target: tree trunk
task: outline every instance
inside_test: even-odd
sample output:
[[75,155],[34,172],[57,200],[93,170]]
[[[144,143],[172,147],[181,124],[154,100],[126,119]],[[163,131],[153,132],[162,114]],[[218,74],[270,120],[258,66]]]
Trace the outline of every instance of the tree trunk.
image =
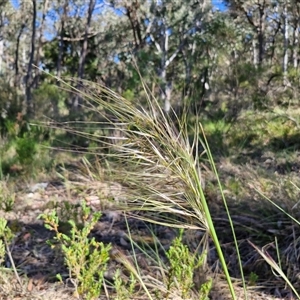
[[254,39],[252,39],[252,43],[253,55],[253,64],[257,69],[258,62],[258,58],[257,47],[256,40]]
[[31,91],[32,85],[32,74],[33,64],[35,52],[35,47],[36,27],[36,17],[37,13],[36,8],[36,0],[32,0],[33,9],[32,24],[31,46],[31,48],[30,57],[28,65],[27,74],[25,78],[25,94],[26,108],[26,112],[29,117],[32,116],[33,112],[33,107]]
[[259,64],[262,64],[264,56],[264,49],[265,51],[264,44],[265,25],[264,7],[262,6],[263,7],[259,7],[259,16],[260,14],[259,23],[259,27],[257,28],[258,32],[257,31],[258,45],[258,50],[259,50],[258,54]]
[[293,37],[293,56],[292,54],[293,64],[294,68],[298,68],[298,60],[299,42],[299,29],[300,31],[299,25],[299,21],[297,18],[294,24]]
[[284,49],[283,60],[283,85],[286,86],[288,82],[287,76],[288,64],[288,57],[289,35],[288,31],[289,29],[287,9],[287,7],[285,4],[283,12],[284,31],[284,46],[283,44]]
[[[85,32],[83,44],[79,61],[78,72],[78,83],[77,88],[80,89],[81,87],[81,79],[83,79],[84,75],[84,70],[86,57],[88,52],[88,38],[90,27],[93,12],[95,7],[96,1],[94,0],[90,0],[88,9],[86,26],[85,28]],[[81,103],[81,98],[77,94],[73,101],[73,109],[76,111],[80,107]]]
[[[48,4],[48,0],[44,0],[43,7],[41,24],[40,25],[38,42],[38,46],[36,52],[35,64],[38,68],[39,67],[41,54],[43,33],[45,22],[46,15]],[[40,75],[40,71],[37,67],[36,71],[36,75],[34,79],[33,86],[36,88],[39,82]]]
[[[65,27],[65,23],[67,15],[67,10],[69,1],[67,0],[66,0],[63,7],[63,14],[61,18],[61,24],[59,40],[59,50],[57,63],[56,72],[57,77],[60,77],[61,75],[61,68],[63,55],[64,47],[64,39]],[[60,83],[61,82],[58,82],[58,86]]]
[[14,62],[15,70],[14,86],[16,89],[19,85],[19,58],[20,42],[21,36],[25,27],[25,23],[24,25],[23,23],[18,34],[16,43],[15,56]]

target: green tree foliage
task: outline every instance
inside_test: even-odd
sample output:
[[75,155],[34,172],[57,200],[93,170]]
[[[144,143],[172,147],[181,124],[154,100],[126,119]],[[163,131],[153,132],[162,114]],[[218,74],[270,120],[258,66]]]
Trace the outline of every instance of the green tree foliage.
[[[28,62],[32,61],[34,65],[55,75],[77,77],[80,71],[84,79],[101,83],[133,100],[138,99],[143,105],[145,96],[140,79],[140,75],[151,91],[161,102],[162,107],[168,112],[173,107],[179,107],[187,103],[191,104],[197,111],[214,113],[223,107],[231,115],[232,109],[253,106],[262,108],[278,102],[280,98],[297,99],[299,84],[295,76],[298,72],[299,24],[299,3],[291,0],[285,4],[281,1],[271,1],[258,2],[230,0],[220,2],[221,7],[227,7],[221,11],[208,0],[144,1],[113,0],[101,3],[96,3],[77,0],[71,2],[67,1],[36,1],[36,15],[33,14],[33,3],[22,2],[17,8],[9,1],[1,1],[2,12],[0,22],[1,34],[0,49],[1,53],[0,70],[7,80],[7,85],[15,87],[15,92],[22,98],[30,90],[33,110],[42,105],[47,109],[62,100],[55,100],[52,91],[41,96],[47,76],[34,67],[29,70]],[[279,85],[296,87],[292,92],[285,88],[282,93],[275,93],[274,89]],[[74,105],[72,96],[66,93],[64,97],[70,108]],[[59,118],[60,111],[56,108],[52,117]],[[269,102],[271,96],[279,99],[274,102]],[[36,34],[32,34],[34,17]],[[34,38],[34,53],[30,39]],[[40,116],[39,112],[35,111],[36,116]]]

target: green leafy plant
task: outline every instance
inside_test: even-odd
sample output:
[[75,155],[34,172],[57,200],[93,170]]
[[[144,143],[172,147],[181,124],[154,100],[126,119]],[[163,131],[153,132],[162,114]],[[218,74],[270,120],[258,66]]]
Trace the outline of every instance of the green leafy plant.
[[17,152],[19,162],[23,165],[30,165],[34,160],[35,155],[37,151],[37,142],[31,137],[27,135],[25,135],[25,136],[16,140],[16,154]]
[[[169,292],[175,284],[177,288],[181,293],[181,297],[184,299],[190,298],[192,289],[194,285],[194,273],[196,269],[200,268],[203,264],[205,260],[206,256],[205,252],[199,257],[190,253],[190,251],[186,245],[184,245],[182,240],[183,230],[181,229],[178,237],[174,239],[170,248],[166,254],[170,264],[167,288]],[[211,287],[211,280],[202,285],[200,290],[199,299],[203,300],[207,300]]]
[[134,296],[135,289],[137,282],[137,281],[133,273],[130,274],[130,279],[129,284],[124,281],[126,280],[122,279],[121,274],[119,269],[117,269],[114,278],[114,287],[116,292],[116,296],[113,298],[116,300],[124,300],[133,299],[133,294]]
[[10,247],[9,246],[12,241],[14,237],[14,235],[12,231],[8,226],[7,220],[1,217],[0,220],[0,264],[2,264],[5,258],[5,255],[7,255],[11,264],[14,273],[18,283],[20,286],[22,290],[23,286],[23,285],[18,273],[12,256],[10,251]]
[[11,189],[8,185],[8,180],[6,179],[4,179],[0,181],[0,209],[1,209],[7,212],[10,211],[12,211],[15,201],[15,192],[11,190]]
[[254,286],[255,286],[259,277],[256,273],[252,272],[251,272],[249,276],[249,285]]
[[0,137],[0,176],[1,178],[12,172],[16,176],[21,170],[31,174],[37,174],[40,170],[52,168],[54,162],[53,158],[50,154],[50,140],[52,136],[50,129],[37,123],[33,125],[24,119],[22,114],[18,112],[16,120],[7,119],[5,122],[6,131],[4,136]]
[[33,91],[33,97],[35,105],[35,113],[36,117],[40,118],[45,116],[57,119],[60,115],[65,114],[66,110],[64,102],[66,96],[65,93],[54,84],[44,81],[38,88]]
[[[90,209],[84,202],[82,205],[82,216],[83,224],[82,226],[78,225],[72,220],[69,221],[70,228],[70,235],[60,232],[59,227],[59,219],[57,216],[55,211],[47,215],[43,215],[39,216],[44,220],[46,228],[55,232],[56,236],[55,238],[61,246],[61,249],[65,257],[65,263],[69,270],[69,279],[74,285],[77,297],[82,296],[87,299],[95,299],[99,296],[104,279],[104,275],[109,257],[109,253],[111,246],[98,242],[93,238],[89,239],[89,234],[102,214],[98,212],[92,214]],[[58,278],[62,278],[58,274]]]
[[10,85],[9,80],[4,79],[7,77],[3,76],[5,77],[0,77],[0,84],[1,88],[0,95],[0,136],[4,136],[11,133],[11,131],[15,132],[17,127],[15,125],[17,124],[16,120],[16,116],[22,111],[22,97],[18,93],[17,89],[16,89]]
[[0,218],[0,264],[4,262],[6,251],[6,245],[8,245],[11,241],[13,238],[13,234],[10,229],[7,225],[7,220],[3,218]]
[[54,209],[56,210],[60,222],[68,222],[68,220],[72,220],[76,222],[80,221],[81,215],[81,209],[80,204],[75,204],[71,203],[68,201],[62,201],[61,203],[57,203],[54,205]]

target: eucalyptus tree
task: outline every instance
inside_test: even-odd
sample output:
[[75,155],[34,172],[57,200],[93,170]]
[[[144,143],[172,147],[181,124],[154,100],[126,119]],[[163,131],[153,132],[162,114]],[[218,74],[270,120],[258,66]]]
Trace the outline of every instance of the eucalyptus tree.
[[[92,17],[94,9],[96,4],[96,0],[90,0],[88,6],[88,8],[86,14],[86,21],[84,33],[83,37],[83,41],[80,54],[78,66],[78,76],[79,82],[77,88],[80,89],[80,79],[83,79],[85,63],[88,51],[88,40],[90,32],[91,22]],[[76,110],[77,110],[81,103],[80,102],[80,98],[77,94],[73,99],[73,103],[72,108]]]
[[[248,93],[255,100],[264,101],[264,108],[267,104],[282,103],[283,99],[288,99],[289,103],[293,99],[299,99],[299,38],[300,6],[299,1],[293,0],[283,1],[285,0],[247,0],[243,1],[239,0],[227,0],[227,1],[233,24],[240,24],[251,29],[247,36],[253,43],[251,50],[253,59],[252,64],[256,66],[257,72],[252,75],[256,77],[256,84],[254,84],[252,92]],[[243,61],[249,61],[250,52],[243,54]]]
[[[246,24],[247,22],[252,29],[254,35],[252,51],[253,49],[253,63],[256,65],[275,65],[273,64],[281,60],[283,72],[286,73],[289,63],[292,62],[295,67],[298,63],[298,53],[297,49],[299,32],[299,16],[300,10],[298,2],[293,0],[288,1],[278,0],[254,0],[256,1],[226,0],[227,3],[235,24]],[[295,43],[295,49],[293,46]]]
[[[71,3],[68,1],[53,3],[53,10],[55,11],[56,21],[53,30],[53,38],[49,41],[48,46],[56,56],[59,48],[59,63],[60,67],[57,67],[57,73],[66,72],[70,72],[69,74],[76,75],[83,78],[85,70],[84,56],[86,58],[94,52],[100,55],[101,50],[106,48],[112,41],[116,49],[120,44],[119,36],[126,36],[128,33],[124,27],[117,27],[120,18],[109,5],[103,2],[98,4],[96,0],[87,2],[82,0],[76,0]],[[53,69],[53,65],[49,65],[50,68]],[[66,67],[61,69],[62,64]],[[48,59],[50,64],[51,57]],[[101,60],[101,56],[97,59]],[[70,64],[73,64],[72,69]]]
[[[49,9],[50,5],[49,4],[49,0],[44,0],[39,3],[39,6],[41,7],[37,7],[41,10],[40,25],[37,29],[38,34],[36,40],[36,45],[37,43],[36,50],[36,54],[34,59],[35,63],[35,66],[39,67],[40,65],[43,53],[43,46],[45,42],[46,38],[45,37],[45,31],[46,27],[47,15],[49,13]],[[37,87],[39,83],[40,77],[40,68],[36,68],[35,71],[35,76],[33,80],[33,87]]]
[[255,39],[253,41],[253,63],[256,65],[262,65],[265,55],[266,45],[266,29],[268,17],[268,11],[271,5],[271,1],[267,0],[246,1],[238,0],[227,0],[227,2],[234,18],[239,18],[239,19],[244,17],[252,28],[255,35]]
[[1,73],[5,74],[6,79],[10,85],[14,85],[16,89],[21,87],[21,79],[24,74],[24,70],[25,64],[20,58],[20,54],[24,49],[20,44],[25,40],[26,30],[28,23],[29,18],[26,14],[27,10],[25,4],[21,2],[19,9],[13,6],[12,5],[11,1],[1,1],[0,6],[0,40],[2,45],[1,62]]
[[[97,34],[94,20],[96,16],[95,9],[99,9],[102,4],[97,5],[96,1],[92,0],[88,2],[80,0],[70,1],[61,1],[51,2],[51,13],[50,17],[51,21],[47,29],[51,34],[43,48],[44,55],[42,63],[46,70],[55,74],[59,77],[65,75],[69,75],[80,78],[84,78],[87,67],[91,62],[91,56],[95,56],[93,53],[94,39]],[[67,103],[71,109],[77,110],[78,106],[78,98],[74,97]],[[87,79],[91,79],[89,72],[87,72]]]
[[4,0],[0,2],[0,74],[3,74],[6,66],[5,65],[4,56],[5,54],[4,49],[5,39],[5,35],[4,30],[5,32],[5,27],[7,27],[8,23],[8,11],[7,13],[8,5],[8,1],[6,0]]
[[59,78],[61,75],[61,69],[63,56],[64,46],[64,38],[65,26],[67,19],[67,15],[69,7],[69,1],[67,0],[65,0],[62,5],[61,10],[62,13],[60,15],[59,27],[57,28],[58,48],[59,48],[57,60],[56,70],[56,74]]
[[299,1],[293,0],[291,1],[290,2],[289,10],[290,20],[290,25],[292,29],[292,33],[291,46],[292,56],[293,66],[294,68],[298,68],[299,62],[299,45],[300,47],[299,41],[300,21],[300,5]]
[[42,43],[44,36],[45,21],[47,9],[48,0],[39,1],[33,0],[31,1],[19,1],[17,5],[8,5],[5,8],[5,12],[8,13],[9,17],[7,21],[8,26],[4,33],[5,45],[6,58],[9,62],[9,68],[7,68],[7,72],[11,72],[5,77],[10,78],[16,90],[24,95],[23,108],[23,113],[33,113],[33,106],[31,94],[32,88],[38,83],[38,70],[33,66],[35,65],[39,66],[42,48]]
[[[175,93],[173,93],[174,86],[181,84],[184,90],[189,90],[195,61],[191,56],[199,55],[197,40],[200,40],[205,31],[205,28],[211,14],[211,4],[207,1],[178,0],[174,1],[144,1],[146,2],[121,0],[119,1],[111,1],[112,5],[117,9],[123,10],[123,14],[127,16],[127,22],[130,26],[131,32],[131,42],[132,48],[127,54],[127,60],[130,55],[134,55],[138,65],[143,71],[152,74],[152,82],[154,78],[153,75],[157,76],[160,98],[163,103],[165,112],[169,113],[171,108],[172,100]],[[181,97],[176,97],[179,102]]]

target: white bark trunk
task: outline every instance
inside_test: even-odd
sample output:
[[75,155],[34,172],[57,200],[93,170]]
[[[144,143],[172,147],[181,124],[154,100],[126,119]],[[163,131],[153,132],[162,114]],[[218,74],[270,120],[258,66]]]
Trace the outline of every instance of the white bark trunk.
[[289,36],[289,32],[288,19],[287,6],[285,5],[283,14],[284,24],[284,47],[283,66],[283,72],[284,80],[283,84],[286,85],[287,83],[287,79],[288,61],[288,54]]
[[3,66],[4,49],[3,41],[4,40],[0,40],[0,74],[3,74],[4,73]]
[[297,68],[298,66],[298,57],[299,41],[299,21],[298,19],[295,27],[294,30],[294,37],[293,54],[293,64],[294,68]]
[[254,39],[252,40],[253,56],[253,63],[256,68],[258,64],[258,52],[256,46],[256,40]]

